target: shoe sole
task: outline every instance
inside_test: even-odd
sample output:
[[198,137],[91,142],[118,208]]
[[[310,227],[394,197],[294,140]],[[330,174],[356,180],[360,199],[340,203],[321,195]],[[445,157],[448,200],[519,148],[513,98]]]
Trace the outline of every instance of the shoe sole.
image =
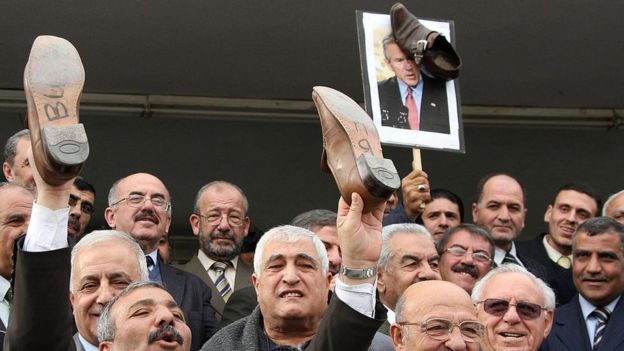
[[[77,51],[71,43],[64,39],[51,36],[38,36],[34,42],[24,74],[24,88],[28,105],[28,124],[33,142],[33,150],[39,146],[34,143],[41,142],[44,155],[43,159],[35,157],[46,165],[37,165],[40,172],[47,173],[76,173],[76,167],[81,167],[88,157],[89,153],[88,139],[83,125],[79,123],[79,104],[85,77],[84,69]],[[67,174],[70,178],[76,175]]]
[[[350,144],[351,153],[361,181],[367,191],[376,198],[384,201],[392,195],[400,186],[400,179],[392,161],[383,158],[378,134],[372,120],[362,109],[359,105],[347,96],[340,92],[330,88],[317,86],[313,88],[313,99],[319,111],[325,108],[338,123],[340,127],[337,131],[328,130],[329,126],[324,125],[322,117],[321,122],[324,132],[324,137],[330,137],[335,133],[345,134]],[[355,188],[346,184],[340,184],[348,181],[352,181],[354,177],[348,176],[342,179],[336,175],[344,170],[335,168],[334,162],[327,162],[327,154],[325,150],[326,140],[324,140],[324,147],[321,168],[332,172],[340,190]],[[350,194],[342,193],[343,198],[350,203]],[[341,165],[352,163],[347,160],[339,160]],[[365,199],[369,197],[364,194],[359,194]]]

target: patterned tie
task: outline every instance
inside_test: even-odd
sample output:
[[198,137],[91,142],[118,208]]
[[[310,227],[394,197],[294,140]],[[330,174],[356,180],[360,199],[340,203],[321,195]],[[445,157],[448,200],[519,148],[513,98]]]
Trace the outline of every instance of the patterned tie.
[[413,96],[412,89],[408,87],[408,91],[406,101],[406,106],[408,110],[408,122],[411,130],[419,130],[420,128],[419,123],[419,119],[417,107],[415,100]]
[[10,285],[6,293],[4,298],[9,304],[10,306],[12,303],[13,294],[12,292],[12,288]]
[[228,266],[226,263],[217,261],[213,263],[211,268],[216,272],[217,276],[215,283],[215,285],[220,294],[227,303],[232,291],[231,287],[225,276],[225,272]]
[[597,323],[594,335],[593,345],[593,349],[596,350],[603,337],[605,328],[611,313],[606,307],[601,307],[596,309],[591,313],[597,319]]
[[517,259],[512,255],[508,252],[507,252],[504,257],[502,261],[502,264],[513,264],[520,265]]
[[570,268],[572,263],[569,257],[567,256],[561,256],[557,261],[556,263],[560,266],[566,269],[568,269]]
[[149,279],[151,281],[159,281],[157,269],[156,271],[155,267],[155,263],[152,258],[151,256],[147,255],[146,258],[147,265],[148,269]]

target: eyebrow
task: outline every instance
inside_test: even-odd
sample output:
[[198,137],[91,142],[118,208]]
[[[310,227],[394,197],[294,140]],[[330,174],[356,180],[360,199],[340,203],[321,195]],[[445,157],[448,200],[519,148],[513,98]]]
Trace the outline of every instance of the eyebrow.
[[[148,298],[137,301],[128,307],[128,311],[129,311],[137,307],[148,306],[152,306],[156,305],[156,303],[153,299],[149,298]],[[171,309],[179,309],[178,305],[175,301],[171,300],[167,300],[165,304],[165,306]]]
[[[295,259],[302,259],[309,260],[315,262],[316,262],[316,259],[309,255],[304,253],[299,253],[295,255]],[[268,258],[266,263],[269,263],[278,260],[287,258],[282,254],[275,254],[273,255],[272,255]]]
[[[124,278],[130,279],[130,275],[124,272],[113,272],[111,273],[105,274],[105,278],[106,277],[110,279],[121,278],[119,277]],[[83,276],[80,280],[80,282],[98,280],[100,279],[100,275],[91,274],[89,275]]]

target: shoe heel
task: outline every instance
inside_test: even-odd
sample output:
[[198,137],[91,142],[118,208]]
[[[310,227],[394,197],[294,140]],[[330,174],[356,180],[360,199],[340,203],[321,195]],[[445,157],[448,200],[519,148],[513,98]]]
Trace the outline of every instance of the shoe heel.
[[359,156],[356,161],[358,170],[363,183],[369,192],[376,197],[386,199],[390,197],[400,186],[400,179],[398,173],[391,160],[375,157],[367,153],[366,153]]
[[47,154],[52,158],[57,167],[70,167],[79,165],[83,163],[87,160],[89,153],[89,148],[87,136],[83,124],[79,124],[56,127],[48,125],[43,127],[41,133],[43,144]]

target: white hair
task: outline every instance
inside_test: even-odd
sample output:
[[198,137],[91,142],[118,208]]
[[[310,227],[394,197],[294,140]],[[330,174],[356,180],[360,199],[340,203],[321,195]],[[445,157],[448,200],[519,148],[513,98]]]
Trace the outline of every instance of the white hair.
[[404,233],[423,236],[431,240],[432,244],[435,246],[433,238],[427,229],[421,225],[413,223],[401,223],[397,224],[394,224],[383,227],[382,232],[382,246],[378,263],[378,267],[388,271],[388,263],[392,254],[390,247],[390,241],[395,234]]
[[613,200],[617,197],[621,195],[624,195],[624,190],[622,190],[618,192],[611,195],[605,202],[602,209],[602,216],[608,216],[606,212],[608,207]]
[[482,279],[477,282],[472,291],[471,297],[474,304],[482,300],[482,294],[484,289],[492,278],[500,274],[513,273],[518,273],[523,274],[532,280],[542,290],[545,303],[544,307],[548,310],[553,310],[555,307],[555,295],[552,289],[542,280],[521,266],[514,264],[505,264],[493,269],[485,275]]
[[80,253],[82,251],[88,248],[112,242],[118,242],[130,248],[135,254],[139,270],[140,277],[139,280],[149,280],[149,275],[144,253],[135,239],[123,232],[115,230],[98,230],[85,235],[73,248],[71,254],[71,260],[70,291],[75,291],[76,288],[74,280],[74,266],[76,258]]
[[300,227],[289,225],[283,225],[271,229],[263,235],[257,244],[254,259],[254,271],[259,278],[261,274],[261,267],[263,260],[263,255],[265,246],[268,242],[273,241],[296,242],[296,241],[310,239],[315,247],[316,252],[319,257],[323,274],[327,275],[329,268],[328,254],[322,242],[317,235],[309,230]]

